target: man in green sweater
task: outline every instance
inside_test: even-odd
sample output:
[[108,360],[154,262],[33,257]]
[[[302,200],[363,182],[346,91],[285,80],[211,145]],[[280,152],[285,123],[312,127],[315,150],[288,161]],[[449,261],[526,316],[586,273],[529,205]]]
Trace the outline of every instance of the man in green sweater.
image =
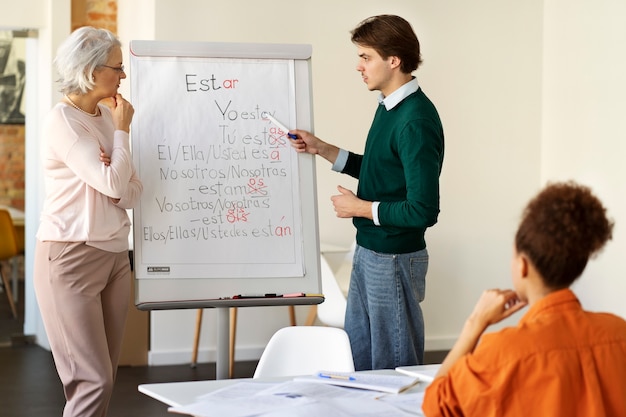
[[424,325],[420,302],[424,299],[428,254],[424,237],[426,229],[436,223],[439,211],[439,180],[444,154],[444,139],[443,130],[437,110],[421,89],[412,73],[421,63],[419,42],[410,24],[399,16],[381,15],[365,19],[351,33],[359,58],[357,68],[370,91],[380,91],[379,103],[367,139],[363,155],[357,155],[330,144],[303,130],[292,130],[297,137],[292,143],[296,151],[319,155],[333,164],[333,169],[359,179],[357,194],[338,185],[339,194],[331,198],[338,217],[352,218],[357,231],[355,251],[344,327],[349,335],[357,370],[392,368],[423,363],[424,341]]

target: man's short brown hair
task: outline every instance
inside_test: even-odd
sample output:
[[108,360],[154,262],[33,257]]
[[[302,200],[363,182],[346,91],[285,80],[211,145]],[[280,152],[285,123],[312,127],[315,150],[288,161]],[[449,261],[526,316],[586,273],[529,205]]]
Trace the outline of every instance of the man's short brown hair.
[[351,31],[351,38],[352,42],[358,45],[374,49],[385,60],[391,56],[395,56],[399,58],[401,62],[400,70],[404,73],[409,74],[416,70],[422,61],[420,50],[420,45],[417,37],[410,24],[404,19],[398,16],[392,15],[380,15],[370,17],[362,21],[356,28]]

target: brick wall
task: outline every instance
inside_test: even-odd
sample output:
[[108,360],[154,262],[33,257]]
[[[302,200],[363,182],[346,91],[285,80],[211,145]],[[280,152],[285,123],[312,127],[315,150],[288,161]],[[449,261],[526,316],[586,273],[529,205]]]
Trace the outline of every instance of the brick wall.
[[87,25],[107,29],[114,33],[117,33],[117,0],[72,0],[72,30]]
[[24,210],[25,205],[24,201],[25,193],[25,134],[24,125],[0,124],[0,205],[5,205]]
[[[24,200],[25,194],[25,134],[24,125],[0,124],[0,205],[5,205],[24,210],[25,204]],[[117,0],[72,0],[72,29],[86,25],[108,29],[114,33],[117,33]]]
[[[25,134],[24,125],[0,124],[0,205],[5,205],[24,211],[25,205]],[[10,274],[12,267],[7,260],[0,263],[0,267],[5,274]],[[23,278],[24,264],[24,258],[19,256],[18,261],[19,276]],[[23,247],[23,236],[21,242],[20,246]]]

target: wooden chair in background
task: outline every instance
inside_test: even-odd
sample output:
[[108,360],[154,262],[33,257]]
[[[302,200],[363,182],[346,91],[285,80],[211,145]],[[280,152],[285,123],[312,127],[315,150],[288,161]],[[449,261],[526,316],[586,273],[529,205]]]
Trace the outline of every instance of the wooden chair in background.
[[[14,226],[9,211],[0,208],[0,261],[9,261],[19,254],[17,238]],[[14,318],[18,318],[17,310],[9,281],[8,276],[2,272],[2,266],[0,263],[0,275],[2,279],[2,284]]]

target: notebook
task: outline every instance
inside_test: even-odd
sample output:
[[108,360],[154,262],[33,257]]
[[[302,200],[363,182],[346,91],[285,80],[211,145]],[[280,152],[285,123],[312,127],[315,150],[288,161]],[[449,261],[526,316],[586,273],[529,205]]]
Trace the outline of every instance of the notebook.
[[395,370],[399,372],[413,377],[417,377],[420,381],[427,382],[432,382],[435,376],[441,365],[439,364],[434,364],[430,365],[424,365],[404,366],[396,367]]
[[405,375],[395,375],[367,373],[326,372],[322,371],[314,375],[298,377],[294,379],[295,381],[312,382],[328,384],[347,387],[356,388],[397,394],[413,386],[419,382],[417,377]]

